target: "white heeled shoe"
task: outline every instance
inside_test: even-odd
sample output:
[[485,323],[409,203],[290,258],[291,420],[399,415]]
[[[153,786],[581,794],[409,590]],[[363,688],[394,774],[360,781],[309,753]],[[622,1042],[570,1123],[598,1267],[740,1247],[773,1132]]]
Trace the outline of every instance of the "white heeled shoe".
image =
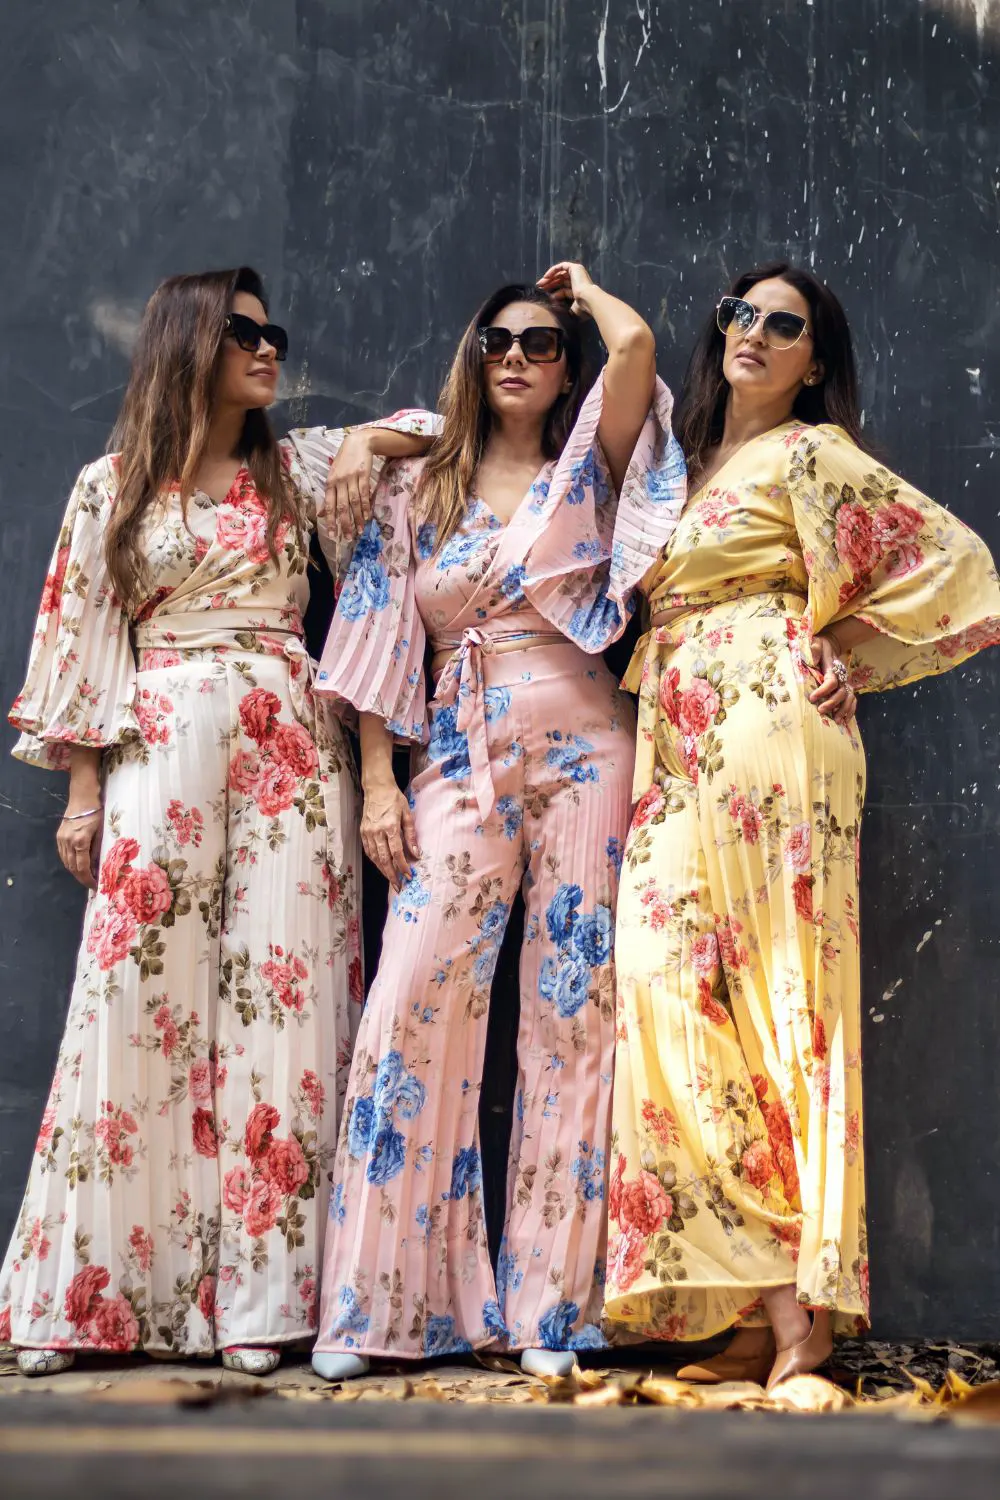
[[35,1377],[52,1375],[64,1372],[73,1366],[76,1355],[71,1351],[65,1351],[53,1349],[32,1349],[19,1349],[17,1356],[17,1366],[22,1375]]
[[360,1377],[368,1373],[370,1366],[369,1359],[365,1356],[333,1352],[317,1352],[312,1355],[311,1363],[313,1371],[322,1378],[329,1381],[342,1381]]
[[521,1355],[521,1367],[525,1374],[554,1377],[565,1377],[578,1367],[577,1355],[571,1351],[530,1348],[524,1350]]
[[271,1374],[280,1365],[281,1355],[277,1349],[264,1346],[233,1346],[222,1350],[222,1364],[225,1369],[248,1375],[260,1377]]

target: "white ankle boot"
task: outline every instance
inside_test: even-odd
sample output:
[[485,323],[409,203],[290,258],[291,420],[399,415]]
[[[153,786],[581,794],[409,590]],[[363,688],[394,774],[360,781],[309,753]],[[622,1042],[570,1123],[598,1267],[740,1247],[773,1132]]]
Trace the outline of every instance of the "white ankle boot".
[[20,1349],[17,1355],[17,1362],[20,1373],[26,1376],[42,1376],[58,1374],[71,1368],[75,1360],[75,1354],[71,1351],[65,1351],[53,1349]]
[[521,1368],[527,1374],[542,1376],[561,1377],[569,1375],[578,1365],[577,1355],[572,1351],[555,1350],[531,1348],[523,1351],[521,1355]]
[[365,1375],[369,1369],[369,1361],[367,1357],[346,1353],[330,1352],[315,1352],[311,1361],[313,1371],[322,1378],[331,1381],[347,1380]]

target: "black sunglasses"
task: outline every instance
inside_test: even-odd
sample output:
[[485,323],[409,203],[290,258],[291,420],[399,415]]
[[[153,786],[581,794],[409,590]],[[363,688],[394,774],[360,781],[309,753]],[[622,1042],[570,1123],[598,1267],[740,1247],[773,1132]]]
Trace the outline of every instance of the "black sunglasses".
[[788,311],[774,311],[763,314],[747,300],[733,296],[725,296],[717,306],[717,325],[721,332],[729,338],[747,334],[761,318],[761,333],[765,343],[776,350],[786,350],[797,344],[807,330],[806,318]]
[[247,352],[256,353],[259,349],[261,342],[265,341],[273,347],[276,361],[285,361],[288,350],[288,336],[286,330],[279,326],[270,323],[262,325],[246,315],[231,312],[226,318],[224,329],[225,333],[233,337],[241,349]]
[[537,326],[527,328],[516,334],[506,328],[489,326],[476,329],[483,358],[490,363],[502,360],[517,342],[526,361],[534,363],[556,362],[563,353],[565,346],[565,336],[562,329],[548,326]]

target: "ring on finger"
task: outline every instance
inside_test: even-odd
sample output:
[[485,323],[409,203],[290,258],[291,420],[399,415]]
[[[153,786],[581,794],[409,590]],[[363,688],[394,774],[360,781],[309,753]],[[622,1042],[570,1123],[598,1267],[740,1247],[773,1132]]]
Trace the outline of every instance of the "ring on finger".
[[838,657],[834,657],[830,665],[830,670],[837,679],[841,686],[845,688],[849,687],[849,674],[848,669],[844,662]]

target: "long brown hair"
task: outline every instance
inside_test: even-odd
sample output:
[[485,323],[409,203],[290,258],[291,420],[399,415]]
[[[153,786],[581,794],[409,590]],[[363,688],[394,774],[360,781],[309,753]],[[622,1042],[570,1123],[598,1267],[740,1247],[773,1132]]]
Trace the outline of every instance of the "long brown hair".
[[[236,292],[246,292],[267,305],[261,277],[249,267],[171,277],[160,284],[148,301],[141,323],[124,400],[107,448],[120,455],[117,493],[105,535],[106,562],[113,590],[127,613],[136,613],[147,591],[147,568],[140,544],[142,520],[148,508],[164,490],[179,485],[186,523],[187,502],[206,444],[226,318]],[[291,521],[303,546],[303,525],[298,500],[285,479],[279,450],[264,410],[250,409],[246,414],[239,453],[268,512],[267,543],[272,560],[277,561],[276,534],[281,521]]]
[[444,417],[443,430],[430,449],[416,492],[421,522],[435,526],[434,547],[437,552],[458,527],[466,508],[470,487],[489,440],[493,419],[487,400],[483,364],[477,329],[489,325],[510,303],[525,302],[543,307],[553,315],[563,331],[571,388],[556,400],[547,415],[541,444],[547,460],[561,455],[588,388],[579,322],[564,306],[532,284],[509,284],[497,290],[484,302],[464,332],[439,399],[439,409]]
[[[840,301],[826,285],[808,271],[781,260],[742,273],[733,283],[729,294],[741,298],[758,282],[779,277],[801,294],[810,308],[815,358],[824,365],[824,379],[816,386],[802,386],[793,405],[793,416],[808,424],[831,423],[841,426],[860,449],[871,452],[862,430],[855,361],[849,324]],[[726,338],[719,330],[714,310],[703,328],[694,347],[675,414],[674,429],[688,464],[689,471],[695,478],[701,472],[707,452],[722,441],[729,385],[722,372]]]

